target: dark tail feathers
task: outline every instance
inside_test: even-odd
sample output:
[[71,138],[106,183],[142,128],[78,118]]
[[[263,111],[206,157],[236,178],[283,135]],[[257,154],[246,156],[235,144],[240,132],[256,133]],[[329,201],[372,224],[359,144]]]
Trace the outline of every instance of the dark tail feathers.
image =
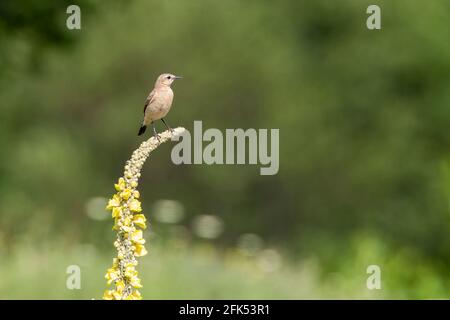
[[148,127],[144,125],[140,127],[138,135],[142,135],[146,130],[146,127]]

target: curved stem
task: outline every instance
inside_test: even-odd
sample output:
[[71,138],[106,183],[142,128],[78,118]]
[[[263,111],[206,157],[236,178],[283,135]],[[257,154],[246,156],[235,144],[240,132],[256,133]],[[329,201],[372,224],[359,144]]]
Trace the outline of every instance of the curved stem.
[[137,188],[141,174],[142,167],[152,151],[156,149],[159,145],[172,139],[176,136],[180,135],[186,130],[180,127],[175,129],[162,132],[158,137],[152,137],[146,141],[142,142],[140,146],[133,152],[131,158],[126,163],[123,177],[119,178],[118,183],[114,185],[117,193],[110,199],[106,208],[112,211],[112,216],[115,222],[113,228],[117,233],[117,238],[114,244],[117,250],[117,257],[113,259],[113,266],[107,270],[106,277],[108,285],[114,283],[114,288],[105,292],[103,298],[111,300],[134,299],[142,299],[141,294],[137,289],[142,287],[136,268],[138,263],[136,258],[145,255],[147,252],[144,245],[145,241],[142,230],[146,228],[146,219],[144,215],[140,213],[142,211],[139,192]]

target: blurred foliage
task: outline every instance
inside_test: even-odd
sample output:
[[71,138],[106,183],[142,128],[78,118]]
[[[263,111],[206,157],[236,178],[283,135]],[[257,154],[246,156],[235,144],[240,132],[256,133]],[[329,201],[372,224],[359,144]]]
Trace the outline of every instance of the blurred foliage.
[[[254,256],[247,256],[238,250],[231,248],[221,251],[208,242],[194,245],[185,239],[176,238],[164,244],[152,237],[152,251],[139,267],[145,285],[141,291],[145,299],[342,299],[437,299],[448,298],[448,288],[450,284],[448,278],[439,278],[438,268],[427,260],[413,252],[406,250],[395,251],[384,247],[379,241],[369,235],[360,234],[354,237],[349,243],[348,251],[342,256],[334,259],[333,271],[325,270],[316,255],[309,256],[296,263],[287,263],[283,260],[275,266],[269,267],[271,261],[264,257],[264,250]],[[12,254],[6,259],[1,255],[0,272],[5,275],[0,283],[1,299],[100,299],[105,285],[103,277],[106,267],[110,262],[110,257],[102,253],[95,246],[88,244],[69,244],[62,242],[37,246],[33,243],[23,243],[15,246]],[[368,290],[366,286],[367,275],[364,269],[374,261],[380,265],[382,272],[382,290]],[[81,268],[81,290],[67,290],[66,285],[67,277],[66,268],[74,263]]]
[[[66,8],[74,2],[67,0],[54,1],[22,0],[20,1],[2,1],[0,4],[0,76],[8,71],[13,71],[17,69],[25,68],[31,71],[39,70],[41,56],[48,47],[70,47],[76,38],[76,33],[67,32],[66,23]],[[83,14],[91,14],[93,10],[92,0],[78,0],[77,5],[83,8]]]
[[[242,298],[272,297],[366,297],[365,270],[368,264],[383,264],[388,284],[379,297],[450,297],[450,291],[444,287],[449,265],[450,137],[447,132],[450,124],[450,55],[448,17],[450,2],[441,0],[425,3],[416,0],[376,1],[382,7],[382,30],[370,31],[365,26],[369,1],[282,1],[275,5],[269,1],[140,1],[107,3],[78,1],[82,11],[82,30],[65,30],[67,1],[26,1],[29,6],[10,1],[0,3],[0,146],[3,156],[0,166],[0,271],[13,272],[34,263],[36,255],[42,268],[65,277],[65,266],[82,258],[70,253],[86,243],[98,252],[112,247],[111,221],[89,210],[101,199],[112,195],[112,186],[132,150],[142,141],[136,135],[142,116],[142,105],[158,74],[169,71],[185,77],[174,86],[175,102],[167,122],[192,129],[194,120],[203,120],[203,128],[280,128],[280,170],[277,176],[260,176],[258,166],[174,166],[170,161],[171,145],[163,146],[149,159],[140,182],[145,213],[152,219],[159,200],[174,199],[184,207],[183,219],[175,223],[193,244],[170,256],[171,245],[155,245],[155,253],[143,259],[150,265],[142,275],[144,284],[155,281],[155,297],[193,297],[179,293],[171,282],[181,274],[180,265],[198,275],[207,271],[222,276],[191,293],[197,297]],[[235,246],[242,233],[257,233],[267,246],[280,248],[294,270],[271,273],[265,290],[258,290],[258,281],[242,282],[245,263],[241,258],[233,258],[238,268],[229,266],[224,252]],[[221,259],[197,252],[205,243],[196,244],[193,226],[200,215],[214,216],[221,221],[222,232],[211,242]],[[99,286],[103,286],[102,272],[110,262],[108,256],[95,256],[85,274]],[[0,281],[1,297],[21,297],[12,278]],[[175,235],[155,219],[151,231],[170,241]],[[314,260],[316,275],[306,275],[296,269],[306,261]],[[152,262],[167,265],[158,277],[151,273]],[[239,283],[255,289],[239,292],[227,285]],[[63,287],[47,297],[71,296]],[[314,276],[318,278],[309,291],[303,288]],[[77,297],[96,296],[93,288]],[[294,280],[299,291],[291,289]]]

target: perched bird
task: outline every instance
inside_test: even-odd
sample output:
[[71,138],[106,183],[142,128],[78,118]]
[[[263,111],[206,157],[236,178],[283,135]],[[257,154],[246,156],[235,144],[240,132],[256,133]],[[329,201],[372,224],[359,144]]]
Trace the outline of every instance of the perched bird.
[[161,119],[165,126],[170,130],[172,130],[167,124],[164,119],[171,107],[173,99],[174,94],[171,88],[172,83],[177,79],[181,79],[181,77],[172,74],[166,73],[160,75],[156,80],[154,88],[147,97],[144,108],[144,119],[139,131],[138,135],[142,135],[145,131],[147,126],[151,124],[153,129],[154,136],[159,140],[159,137],[156,131],[154,121]]

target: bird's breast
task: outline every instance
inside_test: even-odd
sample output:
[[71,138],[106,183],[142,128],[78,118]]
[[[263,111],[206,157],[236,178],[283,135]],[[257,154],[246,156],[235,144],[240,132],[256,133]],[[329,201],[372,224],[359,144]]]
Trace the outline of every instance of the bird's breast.
[[145,113],[145,122],[149,122],[161,119],[168,113],[172,104],[173,98],[173,91],[170,88],[166,89],[157,91],[155,98],[148,106]]

